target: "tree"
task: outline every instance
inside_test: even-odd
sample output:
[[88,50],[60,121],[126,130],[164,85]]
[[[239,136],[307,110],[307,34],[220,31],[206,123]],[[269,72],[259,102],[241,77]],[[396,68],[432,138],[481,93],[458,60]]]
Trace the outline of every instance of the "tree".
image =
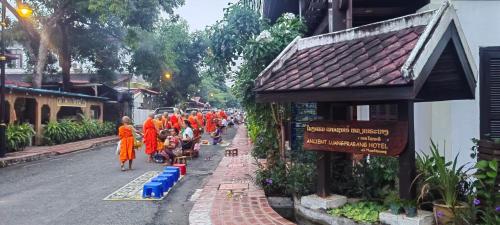
[[292,14],[285,14],[277,20],[275,24],[269,24],[265,21],[260,20],[255,10],[248,6],[248,1],[241,1],[227,9],[223,20],[212,27],[210,39],[211,59],[208,64],[217,70],[222,67],[224,72],[234,66],[236,60],[240,60],[240,65],[232,72],[234,81],[233,89],[234,93],[247,113],[247,122],[250,135],[255,144],[253,154],[258,157],[267,157],[270,166],[279,156],[284,154],[284,144],[281,137],[284,129],[283,122],[288,119],[289,107],[276,104],[262,104],[256,102],[253,90],[255,80],[262,70],[296,37],[301,35],[305,30],[304,24]]
[[[142,76],[153,85],[154,88],[160,91],[166,101],[162,105],[169,103],[174,104],[186,100],[188,95],[193,95],[197,90],[196,86],[200,83],[198,66],[202,58],[205,54],[207,44],[204,33],[189,33],[187,22],[176,17],[163,20],[155,27],[154,32],[141,32],[138,30],[134,32],[136,41],[134,46],[132,58],[130,66],[130,70],[137,74]],[[164,74],[171,73],[171,79],[165,79]]]
[[249,3],[239,2],[224,9],[224,18],[208,29],[210,38],[209,41],[209,54],[206,60],[206,63],[211,70],[213,74],[221,76],[229,77],[231,67],[236,65],[236,60],[240,58],[247,43],[252,37],[260,33],[260,31],[267,25],[261,20],[258,12],[248,6]]
[[238,102],[237,100],[226,83],[225,80],[218,76],[209,74],[210,70],[203,70],[200,75],[201,79],[201,82],[199,86],[199,91],[198,95],[202,98],[202,101],[208,102],[212,107],[221,108],[227,108],[238,107]]
[[[34,15],[31,23],[21,20],[21,25],[29,38],[29,43],[22,42],[36,63],[33,73],[33,87],[40,87],[42,82],[42,76],[45,69],[50,52],[57,54],[65,88],[69,88],[71,63],[74,58],[90,61],[99,73],[111,74],[120,67],[122,50],[126,48],[129,31],[136,28],[150,30],[158,19],[161,9],[171,14],[173,9],[183,4],[184,0],[27,0],[26,3],[33,7]],[[9,10],[19,17],[11,5]]]

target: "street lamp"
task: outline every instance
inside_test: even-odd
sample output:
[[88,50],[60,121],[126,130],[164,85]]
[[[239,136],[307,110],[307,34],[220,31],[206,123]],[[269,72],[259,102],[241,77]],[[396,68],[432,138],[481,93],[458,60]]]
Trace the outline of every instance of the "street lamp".
[[[5,122],[5,69],[7,61],[9,60],[6,54],[5,41],[4,31],[7,25],[6,14],[6,10],[7,4],[6,0],[1,0],[2,8],[1,15],[1,19],[0,26],[1,24],[0,37],[0,157],[4,157],[6,153],[6,128],[7,126]],[[32,14],[32,10],[28,6],[24,4],[18,4],[18,9],[16,10],[20,17],[24,18],[28,17]]]
[[18,5],[18,9],[16,11],[18,12],[19,16],[23,18],[27,18],[31,16],[33,12],[31,8],[29,8],[26,4],[22,4],[22,3]]
[[173,75],[169,72],[165,72],[164,74],[164,78],[167,80],[170,80],[172,76]]

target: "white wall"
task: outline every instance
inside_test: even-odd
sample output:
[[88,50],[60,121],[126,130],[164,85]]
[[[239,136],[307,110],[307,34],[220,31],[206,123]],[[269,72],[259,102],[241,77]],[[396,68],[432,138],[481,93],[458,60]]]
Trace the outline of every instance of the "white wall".
[[132,120],[133,120],[135,125],[142,125],[142,122],[146,120],[149,114],[154,112],[154,110],[146,109],[139,109],[139,108],[143,102],[144,98],[144,94],[142,93],[138,93],[134,95],[134,102]]
[[[446,143],[445,147],[446,151],[445,155],[449,158],[459,154],[459,162],[462,164],[472,161],[469,155],[472,145],[471,138],[479,136],[479,83],[476,92],[476,100],[470,100],[428,103],[420,103],[415,106],[416,136],[416,144],[417,150],[427,150],[429,143],[424,140],[431,138],[442,146]],[[464,32],[470,49],[473,55],[477,67],[479,67],[479,47],[496,46],[500,46],[500,1],[462,1],[453,1],[462,28]],[[439,7],[441,1],[437,0],[433,0],[431,5],[425,7],[426,9]]]
[[149,114],[154,112],[154,110],[143,109],[139,109],[135,108],[133,110],[133,118],[134,125],[138,126],[142,126],[142,124],[147,118]]

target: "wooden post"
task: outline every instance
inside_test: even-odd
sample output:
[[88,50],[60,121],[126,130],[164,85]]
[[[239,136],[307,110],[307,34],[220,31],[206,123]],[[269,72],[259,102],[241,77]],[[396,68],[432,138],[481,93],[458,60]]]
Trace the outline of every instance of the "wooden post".
[[346,14],[347,6],[345,1],[335,0],[329,0],[328,5],[328,19],[329,23],[328,30],[329,32],[333,32],[346,29],[347,27],[346,18]]
[[327,197],[330,193],[329,189],[330,177],[330,153],[321,151],[322,152],[318,152],[317,169],[318,180],[317,183],[317,189],[316,194],[321,197]]
[[[322,151],[318,151],[317,154],[316,170],[318,178],[316,192],[317,195],[321,197],[326,197],[329,195],[330,171],[330,154],[332,153]],[[326,120],[330,119],[332,114],[332,103],[327,103],[322,102],[317,104],[317,114],[322,117]]]
[[415,143],[414,120],[414,103],[410,101],[398,103],[398,108],[399,120],[404,121],[408,121],[408,141],[406,149],[399,157],[399,194],[401,199],[415,199],[416,195],[415,187],[412,184],[416,176],[415,155]]
[[352,28],[353,24],[353,0],[345,0],[348,1],[348,8],[346,14],[346,27],[348,28]]
[[[317,154],[318,158],[317,163],[317,172],[318,178],[317,185],[316,194],[321,197],[327,197],[330,193],[329,186],[331,182],[331,166],[332,156],[335,156],[335,159],[340,160],[349,160],[349,155],[345,153],[334,152],[330,152],[318,151]],[[325,120],[350,120],[351,115],[350,114],[349,105],[343,104],[335,104],[326,102],[318,103],[317,114]]]

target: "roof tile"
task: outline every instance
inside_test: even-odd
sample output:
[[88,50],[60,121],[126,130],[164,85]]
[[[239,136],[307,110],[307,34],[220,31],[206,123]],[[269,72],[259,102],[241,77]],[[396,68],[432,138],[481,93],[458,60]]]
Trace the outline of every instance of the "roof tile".
[[400,69],[406,60],[421,34],[423,33],[425,26],[417,26],[366,37],[303,49],[299,50],[284,62],[282,66],[272,73],[262,85],[257,85],[256,90],[261,91],[290,90],[324,88],[334,88],[367,86],[390,85],[403,85],[409,82],[402,77]]

